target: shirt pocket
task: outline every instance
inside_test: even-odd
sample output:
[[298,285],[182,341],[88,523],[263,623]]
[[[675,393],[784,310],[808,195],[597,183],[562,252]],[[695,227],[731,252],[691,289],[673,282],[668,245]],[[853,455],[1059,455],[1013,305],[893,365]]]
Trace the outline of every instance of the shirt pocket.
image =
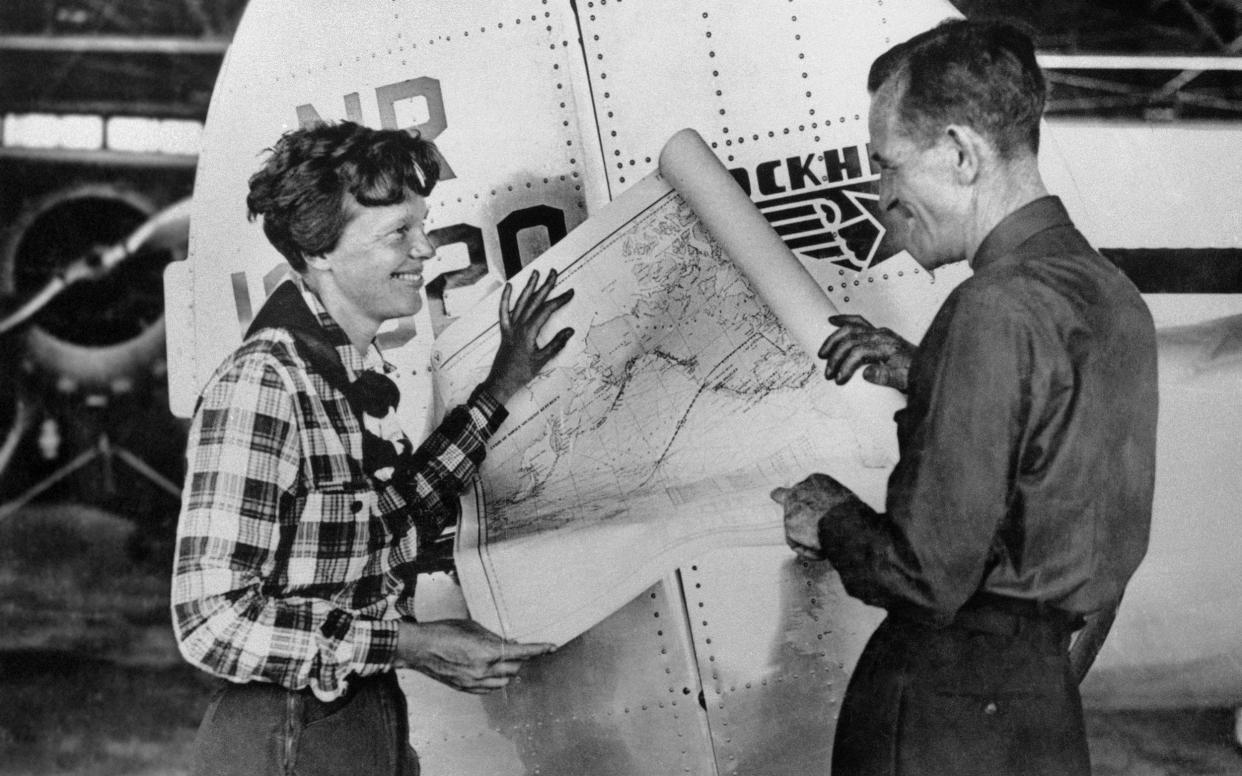
[[339,591],[339,586],[357,581],[365,570],[376,540],[374,527],[377,496],[368,482],[345,482],[319,485],[306,492],[290,555],[288,570],[290,583],[297,587],[325,586],[322,592],[327,598]]

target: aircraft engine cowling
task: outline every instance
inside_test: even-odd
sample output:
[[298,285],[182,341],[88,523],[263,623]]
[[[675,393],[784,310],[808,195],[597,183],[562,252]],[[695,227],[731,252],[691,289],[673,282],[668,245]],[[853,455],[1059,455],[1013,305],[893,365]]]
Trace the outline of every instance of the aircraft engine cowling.
[[[70,284],[38,312],[17,335],[21,343],[17,350],[22,376],[63,393],[97,397],[129,392],[145,378],[164,374],[165,333],[161,271],[170,262],[184,257],[183,247],[170,250],[139,251],[103,275]],[[121,242],[158,209],[157,203],[134,191],[112,183],[78,183],[28,202],[13,222],[0,248],[0,292],[19,301],[30,298],[73,262]]]

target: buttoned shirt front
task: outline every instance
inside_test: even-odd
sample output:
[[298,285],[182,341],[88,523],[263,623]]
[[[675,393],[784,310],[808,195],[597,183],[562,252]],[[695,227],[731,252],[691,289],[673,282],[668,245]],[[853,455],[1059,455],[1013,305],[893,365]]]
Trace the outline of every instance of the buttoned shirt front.
[[918,347],[909,372],[907,406],[897,414],[900,458],[889,480],[885,515],[876,513],[856,498],[846,499],[820,521],[820,541],[850,593],[869,603],[946,623],[976,591],[1041,602],[1073,614],[1088,614],[1116,602],[1147,548],[1153,493],[1157,391],[1155,332],[1150,313],[1129,279],[1088,245],[1055,197],[1044,197],[1009,215],[987,236],[971,262],[975,273],[951,293]]
[[[419,571],[419,527],[437,532],[457,517],[457,497],[483,458],[486,441],[504,419],[504,409],[483,391],[453,410],[413,454],[417,465],[409,482],[385,482],[363,466],[363,428],[345,396],[304,359],[289,331],[269,327],[256,332],[218,368],[203,391],[189,431],[188,468],[178,531],[172,597],[175,630],[183,656],[199,667],[233,681],[266,681],[297,689],[308,687],[326,701],[342,694],[351,675],[367,676],[393,667],[399,617],[413,617],[414,578]],[[393,370],[373,344],[365,355],[358,352],[310,291],[301,292],[351,380],[367,369],[389,375]]]

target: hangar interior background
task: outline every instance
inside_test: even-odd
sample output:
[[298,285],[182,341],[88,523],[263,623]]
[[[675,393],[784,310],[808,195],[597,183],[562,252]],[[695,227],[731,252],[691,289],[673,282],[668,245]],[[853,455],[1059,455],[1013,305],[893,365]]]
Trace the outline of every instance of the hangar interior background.
[[[98,773],[179,772],[206,686],[178,662],[167,633],[167,576],[185,424],[168,414],[163,359],[161,270],[177,251],[151,252],[65,291],[30,319],[0,328],[0,616],[0,697],[12,700],[0,705],[0,773]],[[0,5],[0,321],[5,321],[41,288],[193,191],[197,144],[217,72],[246,0],[20,0]],[[956,0],[963,14],[1015,19],[1032,30],[1050,73],[1049,114],[1150,122],[1240,121],[1242,111],[1242,0]],[[1210,739],[1217,748],[1203,755],[1199,773],[1242,773],[1242,759],[1231,759],[1229,714],[1206,712],[1164,721],[1188,740]],[[1237,250],[1185,258],[1209,271],[1176,275],[1203,290],[1242,291],[1242,258]],[[1151,269],[1152,256],[1116,258],[1156,286],[1170,281]],[[117,697],[146,698],[115,713]]]

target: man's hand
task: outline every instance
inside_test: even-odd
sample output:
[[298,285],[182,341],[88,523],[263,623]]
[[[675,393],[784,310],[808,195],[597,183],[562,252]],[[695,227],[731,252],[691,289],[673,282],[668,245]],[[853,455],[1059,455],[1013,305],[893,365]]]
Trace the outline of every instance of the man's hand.
[[823,560],[826,556],[820,543],[819,522],[833,508],[851,496],[851,491],[827,474],[814,473],[793,487],[787,488],[782,487],[774,489],[769,496],[784,507],[784,521],[787,544],[802,558],[810,560]]
[[518,390],[531,381],[553,357],[561,351],[574,332],[571,328],[562,329],[543,347],[538,346],[537,337],[553,313],[569,302],[573,295],[572,289],[556,297],[549,298],[557,276],[555,270],[550,270],[545,283],[540,287],[538,272],[532,272],[526,285],[514,305],[510,309],[511,285],[507,283],[501,295],[499,314],[501,342],[484,386],[495,399],[503,404]]
[[916,347],[887,328],[876,328],[863,317],[856,315],[835,315],[828,318],[829,324],[840,327],[830,335],[819,348],[818,356],[826,360],[825,377],[843,386],[860,366],[866,365],[863,374],[864,379],[873,383],[906,392],[908,383],[908,373],[914,352]]
[[470,620],[442,620],[422,623],[402,621],[399,626],[396,666],[415,669],[458,690],[475,694],[483,694],[506,686],[527,659],[552,652],[556,645],[545,643],[531,644],[508,641]]

